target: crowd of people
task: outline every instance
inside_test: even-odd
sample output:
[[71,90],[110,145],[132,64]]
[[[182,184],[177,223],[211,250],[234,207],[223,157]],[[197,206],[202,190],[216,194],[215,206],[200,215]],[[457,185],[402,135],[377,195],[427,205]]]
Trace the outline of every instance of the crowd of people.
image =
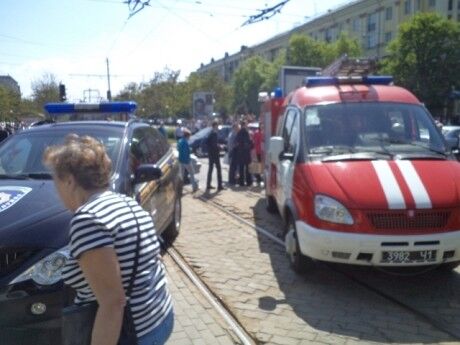
[[[263,141],[262,126],[258,123],[250,129],[248,127],[248,120],[245,118],[232,123],[232,128],[228,136],[224,161],[229,165],[227,187],[242,186],[252,186],[255,182],[259,186],[263,186],[262,170],[263,168]],[[212,130],[205,140],[208,154],[208,169],[206,183],[206,191],[217,189],[219,191],[225,189],[222,173],[221,158],[222,147],[218,140],[218,134],[219,122],[215,120],[211,125]],[[191,178],[192,187],[194,192],[198,189],[198,184],[193,176],[194,172],[190,159],[191,150],[188,143],[191,133],[190,129],[178,122],[174,133],[178,144],[177,145],[182,170],[187,172]],[[212,184],[212,180],[214,170],[216,171],[217,179],[217,187]]]
[[18,131],[22,130],[27,127],[25,125],[22,121],[15,121],[11,122],[0,122],[0,142],[1,142],[11,135]]

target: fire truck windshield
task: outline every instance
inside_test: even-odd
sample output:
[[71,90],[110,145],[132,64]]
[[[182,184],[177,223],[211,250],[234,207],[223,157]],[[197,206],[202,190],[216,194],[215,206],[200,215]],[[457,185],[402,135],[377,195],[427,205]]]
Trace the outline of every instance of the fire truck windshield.
[[376,102],[369,103],[361,102],[351,102],[311,106],[305,109],[305,122],[307,154],[312,155],[336,154],[346,152],[352,153],[365,152],[384,152],[391,156],[403,154],[416,155],[439,155],[445,157],[447,149],[440,133],[433,120],[425,108],[420,105]]

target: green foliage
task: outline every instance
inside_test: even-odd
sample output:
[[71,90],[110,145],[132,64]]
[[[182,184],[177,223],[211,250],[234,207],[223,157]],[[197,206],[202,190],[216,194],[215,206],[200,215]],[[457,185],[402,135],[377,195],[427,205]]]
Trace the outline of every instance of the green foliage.
[[20,95],[9,88],[0,85],[0,120],[13,120],[17,116],[20,105],[21,100]]
[[346,32],[341,32],[339,36],[337,41],[334,42],[333,47],[333,54],[334,52],[333,60],[338,58],[345,54],[346,54],[350,57],[362,57],[363,53],[360,43],[357,38],[350,38]]
[[388,57],[383,61],[381,72],[393,75],[396,83],[413,91],[417,96],[433,113],[441,111],[447,96],[453,86],[459,86],[460,82],[460,25],[435,13],[420,13],[407,22],[401,25],[397,37],[388,46]]
[[233,106],[237,113],[241,114],[251,111],[257,114],[259,106],[258,101],[258,93],[262,90],[262,86],[266,86],[268,82],[267,77],[271,74],[267,72],[270,70],[270,63],[261,57],[259,56],[252,56],[243,62],[236,71],[233,78],[233,89],[234,95]]
[[56,78],[53,74],[49,73],[44,73],[41,79],[38,79],[32,82],[32,91],[33,107],[36,112],[43,112],[43,108],[46,103],[51,102],[59,102],[59,88]]
[[323,42],[314,40],[314,39],[307,35],[298,33],[292,35],[289,41],[289,45],[287,59],[289,65],[310,67],[324,67],[330,63],[333,59],[334,53],[334,49],[333,45]]
[[288,65],[312,67],[325,67],[344,54],[346,54],[351,57],[361,57],[362,51],[359,41],[355,38],[351,38],[343,31],[336,42],[330,43],[315,40],[308,35],[298,33],[292,35],[289,41],[288,56]]
[[147,83],[140,84],[132,83],[128,85],[114,98],[118,100],[135,100],[138,104],[138,109],[137,114],[141,116],[170,117],[171,116],[190,117],[191,113],[193,93],[197,91],[207,91],[214,92],[216,101],[215,105],[215,109],[220,112],[226,112],[231,101],[231,88],[215,73],[202,74],[192,73],[185,82],[179,81],[180,71],[174,71],[166,68],[161,72],[155,73],[152,79]]

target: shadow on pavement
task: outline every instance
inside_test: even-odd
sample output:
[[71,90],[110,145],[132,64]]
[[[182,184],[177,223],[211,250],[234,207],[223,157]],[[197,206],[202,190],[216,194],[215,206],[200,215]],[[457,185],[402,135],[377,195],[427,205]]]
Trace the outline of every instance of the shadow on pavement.
[[[460,340],[460,275],[455,272],[442,274],[436,271],[416,276],[393,275],[365,267],[334,265],[318,262],[312,270],[304,275],[297,275],[291,269],[283,247],[257,232],[261,252],[269,255],[275,276],[284,297],[280,298],[268,295],[259,297],[259,308],[273,313],[280,309],[292,309],[296,315],[313,328],[336,335],[356,338],[360,340],[382,343],[435,343],[453,340],[450,335],[431,326],[425,317],[435,320],[452,334],[457,335]],[[253,209],[255,224],[278,236],[283,225],[280,217],[269,214],[265,207],[265,199],[260,199]],[[397,300],[417,310],[419,315],[398,304]],[[395,301],[391,301],[380,294],[392,295]],[[365,282],[368,287],[364,287],[360,282]]]

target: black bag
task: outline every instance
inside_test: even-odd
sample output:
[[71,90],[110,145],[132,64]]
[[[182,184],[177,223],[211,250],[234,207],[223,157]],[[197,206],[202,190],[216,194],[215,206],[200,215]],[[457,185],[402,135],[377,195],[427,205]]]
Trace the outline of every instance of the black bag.
[[[61,339],[63,345],[90,345],[93,327],[98,307],[97,301],[83,305],[73,305],[63,308],[61,319]],[[118,345],[133,345],[137,343],[137,337],[134,324],[129,304],[128,300],[124,309],[122,325]],[[135,217],[137,228],[137,235],[136,254],[134,258],[134,266],[127,292],[128,298],[131,294],[134,280],[137,273],[138,259],[138,252],[140,245],[140,229],[137,217]],[[128,205],[135,215],[134,210]]]
[[[62,328],[61,332],[63,345],[90,345],[91,341],[92,331],[98,306],[96,302],[83,305],[72,305],[63,309],[62,314]],[[137,338],[132,317],[129,306],[125,305],[121,332],[117,345],[133,345],[137,343]]]

